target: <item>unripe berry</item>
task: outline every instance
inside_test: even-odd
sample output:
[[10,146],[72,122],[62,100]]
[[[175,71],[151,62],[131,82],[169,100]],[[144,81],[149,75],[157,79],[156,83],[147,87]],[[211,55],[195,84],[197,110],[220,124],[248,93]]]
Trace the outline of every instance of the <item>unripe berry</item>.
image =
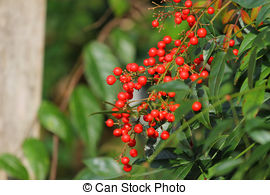
[[194,102],[192,106],[193,111],[200,111],[202,106],[200,102]]

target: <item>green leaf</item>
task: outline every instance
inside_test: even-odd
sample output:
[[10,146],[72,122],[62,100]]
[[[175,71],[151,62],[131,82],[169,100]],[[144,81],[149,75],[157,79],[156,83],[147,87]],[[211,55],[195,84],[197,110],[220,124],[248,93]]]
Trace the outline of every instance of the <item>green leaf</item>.
[[55,134],[65,141],[70,141],[72,129],[71,130],[71,125],[69,121],[63,113],[53,104],[47,101],[43,101],[39,110],[39,112],[38,114],[41,125],[45,128],[51,132]]
[[35,179],[46,179],[46,175],[48,174],[49,168],[49,163],[50,165],[49,159],[49,155],[44,145],[40,140],[32,138],[28,138],[30,139],[26,139],[23,144],[23,150],[24,154],[28,160],[33,170],[35,175]]
[[225,59],[226,53],[224,52],[220,52],[215,55],[215,56],[211,66],[211,70],[209,78],[209,82],[210,96],[218,96],[219,92],[220,86],[221,85],[224,74],[225,64]]
[[106,82],[106,77],[113,74],[113,70],[119,63],[118,61],[107,46],[101,43],[97,42],[92,42],[86,46],[83,52],[83,54],[85,62],[85,75],[88,82],[95,93],[99,98],[104,100],[111,101],[115,98],[117,91],[117,86],[116,82],[113,86],[109,86]]
[[243,162],[243,160],[241,159],[228,159],[226,160],[225,160],[217,164],[214,169],[214,175],[218,176],[225,175],[229,173]]
[[257,35],[256,35],[252,33],[248,33],[250,34],[245,35],[243,40],[240,46],[239,51],[239,56],[245,51],[251,48],[254,40],[255,39]]
[[86,86],[77,86],[73,92],[70,99],[69,107],[71,115],[71,119],[75,127],[81,138],[87,146],[87,151],[91,157],[97,156],[97,145],[100,139],[102,133],[103,127],[103,115],[89,116],[89,113],[97,112],[97,111],[101,110],[99,103],[95,97],[91,92]]
[[136,49],[134,41],[128,35],[128,34],[118,29],[116,30],[115,30],[111,33],[110,34],[110,39],[111,47],[113,48],[117,55],[124,64],[127,64],[135,61],[136,53]]
[[243,7],[245,8],[249,8],[248,9],[257,7],[270,3],[270,1],[268,0],[255,0],[257,1],[251,0],[231,0],[236,3],[237,3]]
[[205,46],[203,50],[203,54],[204,64],[205,65],[212,54],[214,50],[216,47],[216,43],[212,40],[210,40]]
[[114,159],[106,157],[99,157],[97,158],[93,158],[85,160],[84,159],[84,163],[90,171],[92,175],[92,178],[90,179],[110,179],[118,177],[122,175],[123,174],[121,169],[119,165]]
[[109,0],[109,4],[115,15],[119,17],[123,16],[129,9],[130,5],[129,1],[127,0]]
[[256,24],[258,25],[266,19],[270,17],[270,4],[263,6],[259,12],[259,13],[256,19]]
[[270,142],[270,132],[268,131],[262,130],[258,130],[260,131],[253,131],[249,132],[249,136],[255,141],[261,144],[265,144],[269,142]]
[[16,157],[10,154],[2,154],[0,157],[0,169],[2,169],[8,173],[8,175],[17,179],[25,180],[29,179],[29,177],[28,173],[26,169],[19,159]]
[[185,179],[185,178],[189,173],[193,166],[193,163],[188,163],[184,165],[181,165],[180,167],[173,171],[174,179],[181,180]]
[[185,82],[180,80],[177,80],[169,82],[156,85],[149,88],[149,91],[155,90],[169,92],[173,92],[171,91],[176,92],[180,91],[183,92],[189,92],[190,90],[189,86],[184,83]]
[[248,84],[249,88],[253,88],[253,76],[256,64],[256,58],[257,54],[256,56],[257,48],[255,47],[253,47],[250,52],[251,52],[251,53],[248,66]]
[[[259,110],[259,108],[262,104],[264,100],[265,90],[264,88],[261,89],[256,91],[256,93],[248,93],[244,96],[243,101],[242,107],[242,111],[245,117],[249,118],[247,119],[253,118],[256,116]],[[265,85],[266,81],[267,80],[260,80],[256,82],[255,88],[257,87],[261,87]]]

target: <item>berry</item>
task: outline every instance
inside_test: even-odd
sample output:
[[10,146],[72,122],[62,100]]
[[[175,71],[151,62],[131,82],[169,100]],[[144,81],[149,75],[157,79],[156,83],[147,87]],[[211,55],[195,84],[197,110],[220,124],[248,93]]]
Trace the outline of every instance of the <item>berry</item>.
[[150,137],[154,135],[155,131],[155,129],[151,127],[147,129],[147,135]]
[[201,72],[200,75],[201,77],[206,78],[208,77],[209,73],[205,70]]
[[176,40],[174,43],[176,47],[179,47],[181,44],[181,40]]
[[232,47],[235,45],[235,41],[234,40],[230,40],[229,42],[229,46]]
[[163,49],[167,46],[166,45],[165,41],[159,41],[157,46],[158,46],[159,49]]
[[189,72],[187,71],[181,71],[179,74],[181,79],[185,80],[189,78]]
[[157,54],[157,49],[155,48],[151,48],[149,51],[149,56],[151,57],[155,57]]
[[108,85],[113,85],[116,81],[116,80],[115,76],[111,75],[107,76],[107,77],[106,81]]
[[165,36],[163,39],[163,40],[166,44],[170,44],[172,40],[171,36]]
[[159,116],[159,111],[157,110],[152,110],[151,113],[151,115],[155,118]]
[[160,138],[161,136],[161,139],[165,140],[169,138],[169,136],[170,136],[168,131],[164,131],[162,132]]
[[152,21],[152,26],[155,28],[159,26],[159,23],[157,19]]
[[170,112],[167,116],[168,123],[169,122],[174,122],[175,118],[176,117],[172,114]]
[[164,65],[158,65],[156,69],[156,70],[159,74],[163,74],[166,70]]
[[138,83],[142,85],[142,86],[146,85],[147,81],[147,77],[145,76],[140,76],[138,79]]
[[136,149],[131,149],[130,151],[130,155],[131,157],[135,157],[139,154],[138,153]]
[[168,53],[165,57],[165,59],[167,62],[171,62],[173,59],[173,55],[169,54]]
[[139,134],[140,133],[143,131],[143,128],[141,124],[136,124],[134,127],[134,131]]
[[123,134],[121,138],[124,143],[126,143],[130,141],[130,135],[126,134],[124,134],[124,136]]
[[127,157],[122,157],[121,159],[121,163],[125,165],[127,165],[129,163],[130,159]]
[[181,2],[181,0],[172,0],[176,3],[177,3]]
[[213,7],[209,7],[207,12],[209,13],[207,14],[213,14],[215,11]]
[[187,21],[188,23],[192,23],[195,22],[196,19],[195,18],[193,15],[191,15],[187,17]]
[[198,29],[197,33],[200,38],[204,38],[207,34],[207,32],[205,28],[202,28]]
[[185,6],[188,8],[192,6],[192,1],[188,0],[185,2]]
[[125,166],[124,164],[123,170],[126,172],[130,172],[132,170],[132,166],[128,164],[126,164]]
[[184,15],[188,15],[190,12],[190,10],[189,9],[186,9],[182,10],[182,12]]
[[175,21],[176,24],[181,24],[182,22],[182,18],[180,17],[175,17],[174,21]]
[[113,131],[113,135],[117,137],[120,137],[122,135],[122,131],[120,129],[116,129]]
[[108,119],[106,122],[107,127],[112,127],[114,125],[114,121],[112,119]]
[[116,101],[115,106],[121,108],[123,108],[125,104],[125,102],[121,100],[117,100],[119,101]]
[[212,55],[208,60],[207,62],[210,66],[214,58]]
[[180,66],[184,64],[184,58],[182,57],[177,57],[175,60],[176,64]]
[[198,43],[198,38],[197,37],[193,37],[190,39],[190,43],[193,45],[197,45]]
[[171,76],[165,76],[163,81],[165,82],[169,82],[173,80],[172,79]]
[[168,96],[172,98],[175,97],[176,93],[174,92],[168,92]]
[[157,51],[157,55],[160,57],[164,56],[165,54],[165,50],[163,49],[158,49]]
[[122,74],[122,69],[120,67],[116,67],[116,69],[115,67],[113,71],[114,75],[119,76]]
[[129,144],[128,142],[129,147],[134,147],[136,144],[136,140],[134,139],[130,139]]
[[239,51],[237,50],[239,49],[234,49],[233,52],[234,55],[237,56]]
[[200,102],[194,102],[192,106],[193,111],[200,111],[202,106]]

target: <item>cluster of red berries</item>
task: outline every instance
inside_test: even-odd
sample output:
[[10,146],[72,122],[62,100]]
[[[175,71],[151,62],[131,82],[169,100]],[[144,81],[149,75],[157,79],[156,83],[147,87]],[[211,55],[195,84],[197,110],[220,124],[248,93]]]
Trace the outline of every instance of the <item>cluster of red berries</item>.
[[[182,108],[180,104],[175,103],[175,98],[176,94],[174,91],[168,92],[154,90],[150,92],[147,98],[140,100],[133,100],[133,94],[135,90],[141,90],[147,84],[154,85],[162,83],[170,82],[174,80],[185,80],[189,79],[193,82],[201,83],[207,78],[209,74],[202,62],[207,60],[207,64],[211,65],[213,59],[212,55],[209,59],[204,59],[202,54],[195,59],[191,59],[187,51],[191,45],[197,45],[200,38],[205,38],[207,35],[207,30],[204,28],[197,29],[196,19],[195,15],[189,13],[192,6],[192,1],[188,0],[184,3],[186,8],[182,10],[178,10],[173,13],[175,17],[175,22],[179,24],[186,19],[191,29],[181,34],[181,39],[173,40],[171,36],[165,36],[162,40],[157,43],[157,47],[150,48],[148,52],[148,58],[144,59],[142,66],[135,63],[128,63],[125,70],[117,66],[113,71],[113,74],[108,76],[106,80],[108,85],[113,85],[118,79],[122,85],[122,91],[118,93],[117,98],[112,109],[114,119],[108,119],[105,124],[109,127],[117,126],[113,131],[113,135],[120,138],[125,144],[125,148],[130,147],[129,153],[130,157],[135,158],[138,154],[137,150],[132,147],[136,147],[136,135],[141,134],[149,138],[155,139],[160,138],[163,140],[169,139],[170,133],[161,127],[165,122],[172,123],[175,121],[175,111]],[[132,170],[129,157],[121,153],[121,162],[124,166],[124,171],[128,172]],[[201,110],[202,106],[200,102],[196,101],[192,106],[193,111],[197,112]],[[151,23],[154,28],[159,26],[158,18]],[[208,14],[214,14],[214,9],[209,7]],[[231,40],[229,44],[232,48],[234,44],[234,40]],[[135,102],[139,102],[139,105],[133,106],[129,105]],[[182,0],[172,0],[177,4]],[[144,120],[140,124],[140,119]],[[156,130],[159,128],[161,131]]]

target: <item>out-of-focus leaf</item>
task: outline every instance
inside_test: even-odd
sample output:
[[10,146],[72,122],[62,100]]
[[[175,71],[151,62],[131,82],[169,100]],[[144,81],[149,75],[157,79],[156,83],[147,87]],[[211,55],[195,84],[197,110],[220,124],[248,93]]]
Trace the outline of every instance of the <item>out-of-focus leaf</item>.
[[116,30],[114,30],[110,35],[110,39],[111,45],[114,49],[116,51],[117,55],[121,60],[124,64],[130,63],[135,61],[136,53],[136,48],[133,40],[124,32],[118,29]]
[[249,136],[255,141],[261,144],[265,144],[269,142],[270,142],[270,132],[268,131],[262,130],[258,130],[260,131],[253,131],[249,132]]
[[39,119],[43,127],[55,134],[65,141],[70,141],[72,129],[71,130],[71,125],[69,121],[63,113],[53,104],[47,101],[43,101],[39,110],[38,117],[39,115]]
[[241,159],[230,159],[223,161],[219,163],[215,166],[214,171],[213,171],[216,176],[226,175],[227,174],[242,163],[244,161]]
[[116,66],[120,66],[118,61],[107,46],[101,43],[96,42],[92,42],[86,46],[83,52],[85,63],[85,76],[91,87],[95,92],[96,95],[100,98],[104,100],[111,101],[114,99],[117,93],[117,86],[116,82],[113,86],[108,86],[106,82],[106,77],[113,74],[113,70]]
[[250,52],[251,52],[251,53],[248,66],[248,84],[249,88],[253,88],[253,76],[256,64],[257,48],[255,47],[253,47]]
[[240,0],[231,0],[236,3],[237,3],[243,7],[245,8],[249,8],[248,9],[257,7],[270,3],[270,1],[268,0],[255,0],[257,1],[251,0],[244,0],[246,1]]
[[103,115],[101,115],[89,116],[89,113],[95,112],[101,110],[99,103],[95,97],[91,92],[86,86],[78,86],[74,91],[71,97],[69,106],[71,115],[72,117],[72,121],[78,132],[81,138],[87,146],[87,153],[92,157],[96,156],[97,152],[97,145],[100,139],[103,127]]
[[258,25],[266,19],[270,17],[270,4],[268,4],[263,6],[262,6],[261,10],[260,10],[257,18],[256,19],[256,24]]
[[[263,88],[259,90],[258,90],[254,93],[247,93],[244,97],[242,109],[244,116],[248,118],[248,119],[252,118],[256,116],[259,110],[259,108],[263,102],[264,101],[265,89]],[[255,88],[257,87],[261,87],[265,85],[266,81],[267,80],[263,80],[256,82]]]
[[242,19],[245,24],[249,24],[253,22],[252,21],[250,17],[246,11],[242,10],[241,11],[241,15]]
[[35,179],[45,179],[48,173],[50,161],[49,163],[49,155],[44,144],[40,140],[32,138],[28,138],[30,139],[26,139],[23,144],[23,150],[24,154],[28,160],[33,170],[35,175]]
[[109,0],[109,4],[115,15],[119,17],[123,16],[128,10],[130,6],[129,0]]
[[234,25],[234,26],[233,30],[234,28],[234,32],[238,38],[242,38],[243,36],[243,34],[240,30],[240,29],[238,25]]
[[238,80],[243,73],[247,70],[248,65],[251,54],[251,53],[249,50],[248,52],[243,58],[241,61],[240,66],[237,71],[235,75],[234,82],[235,85],[238,81]]
[[224,15],[222,19],[222,23],[225,24],[229,23],[233,18],[233,14],[234,15],[236,11],[237,10],[233,9],[229,11],[225,14]]
[[29,177],[28,173],[26,169],[19,159],[16,157],[10,154],[2,154],[0,157],[0,169],[1,169],[7,172],[10,176],[15,178],[18,179],[25,180],[29,179]]
[[193,163],[188,163],[184,165],[181,165],[180,167],[173,171],[174,173],[173,172],[174,176],[174,179],[178,179],[182,180],[185,179],[185,178],[189,173],[193,166]]
[[[110,179],[118,177],[122,175],[123,174],[121,169],[119,165],[114,159],[106,157],[100,157],[96,158],[92,158],[85,160],[84,159],[84,163],[90,171],[92,176],[93,177],[88,179]],[[83,175],[85,176],[86,174],[84,173]]]
[[224,52],[220,52],[215,55],[215,56],[211,66],[211,70],[209,78],[209,82],[210,96],[217,96],[219,93],[219,89],[222,82],[223,77],[224,75],[225,63],[225,59],[226,53]]

